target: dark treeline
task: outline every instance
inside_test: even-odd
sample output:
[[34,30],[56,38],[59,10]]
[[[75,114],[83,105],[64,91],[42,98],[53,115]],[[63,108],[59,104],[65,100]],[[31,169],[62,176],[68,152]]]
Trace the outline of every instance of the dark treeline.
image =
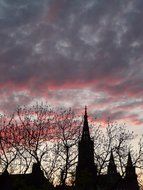
[[[78,146],[78,142],[80,138],[82,129],[82,117],[77,114],[71,109],[54,109],[49,106],[43,105],[38,105],[30,107],[19,107],[11,117],[5,115],[1,115],[0,122],[0,168],[2,173],[7,173],[14,174],[14,173],[23,174],[30,173],[33,163],[38,163],[43,171],[46,177],[51,183],[63,186],[74,184],[78,152],[77,150]],[[142,138],[137,141],[136,135],[132,132],[127,130],[126,125],[119,125],[115,122],[108,120],[104,126],[97,126],[96,122],[91,119],[91,125],[90,125],[92,137],[94,138],[95,162],[97,164],[98,174],[105,173],[108,165],[111,148],[114,155],[115,161],[118,167],[120,174],[124,176],[128,153],[130,149],[132,156],[134,165],[137,169],[139,178],[139,182],[141,185],[141,177],[143,166],[143,143]]]

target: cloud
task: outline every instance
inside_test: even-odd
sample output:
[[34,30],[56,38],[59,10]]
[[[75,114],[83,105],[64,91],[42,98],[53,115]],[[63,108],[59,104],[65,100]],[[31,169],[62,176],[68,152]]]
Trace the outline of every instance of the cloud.
[[[0,0],[0,65],[0,95],[8,89],[7,102],[14,102],[13,93],[19,93],[24,90],[29,93],[29,100],[23,101],[23,98],[20,98],[21,102],[30,102],[32,96],[37,99],[41,97],[48,98],[48,100],[53,102],[66,101],[67,105],[83,105],[86,98],[91,99],[85,103],[93,104],[98,107],[102,106],[107,108],[108,104],[114,107],[117,101],[123,108],[122,101],[123,98],[129,98],[133,99],[134,109],[136,106],[136,101],[142,97],[143,87],[142,88],[143,78],[143,58],[142,54],[143,50],[143,26],[141,25],[143,14],[143,4],[142,0],[132,0],[110,1],[104,0],[100,1],[96,0],[71,0],[73,1],[63,0],[59,1],[43,0],[39,1],[35,0],[30,1],[26,0],[20,1]],[[119,118],[126,114],[119,111],[114,118]],[[96,99],[96,93],[101,97],[100,101]],[[87,96],[87,91],[90,94]]]

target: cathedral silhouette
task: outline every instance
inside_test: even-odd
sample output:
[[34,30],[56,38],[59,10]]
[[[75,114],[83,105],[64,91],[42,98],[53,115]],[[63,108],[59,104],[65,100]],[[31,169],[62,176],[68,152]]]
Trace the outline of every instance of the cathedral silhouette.
[[116,164],[115,163],[113,153],[111,149],[111,153],[110,158],[107,170],[107,174],[103,175],[97,175],[97,167],[95,163],[94,162],[94,141],[91,139],[90,134],[88,122],[87,108],[85,108],[85,112],[84,119],[82,135],[78,145],[78,163],[76,169],[76,174],[75,189],[78,190],[139,190],[139,184],[138,186],[137,176],[135,171],[135,167],[133,165],[131,155],[129,151],[128,156],[128,158],[124,177],[123,177],[118,173]]
[[97,175],[97,167],[94,161],[94,142],[90,136],[88,121],[87,108],[85,108],[84,120],[82,134],[81,138],[78,143],[78,161],[76,169],[76,175],[75,182],[73,186],[59,186],[55,187],[48,181],[44,175],[43,171],[42,171],[39,163],[34,163],[32,169],[32,173],[26,174],[9,174],[6,169],[0,176],[0,189],[3,190],[139,190],[139,187],[135,170],[135,168],[133,165],[131,156],[129,151],[128,158],[124,178],[118,173],[113,154],[112,149],[109,162],[107,170],[107,174],[101,175]]

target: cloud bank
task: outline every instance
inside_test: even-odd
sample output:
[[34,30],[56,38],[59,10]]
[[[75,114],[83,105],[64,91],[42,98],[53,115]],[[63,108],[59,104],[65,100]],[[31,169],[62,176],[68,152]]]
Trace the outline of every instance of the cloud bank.
[[80,107],[86,104],[90,106],[93,112],[98,108],[100,113],[110,113],[116,119],[130,120],[135,124],[142,124],[143,118],[141,111],[142,107],[143,85],[143,27],[142,23],[143,13],[143,0],[100,0],[71,0],[40,0],[22,1],[0,0],[0,84],[1,108],[6,110],[15,108],[16,104],[29,104],[33,100],[44,98],[50,102],[62,105],[76,106]]

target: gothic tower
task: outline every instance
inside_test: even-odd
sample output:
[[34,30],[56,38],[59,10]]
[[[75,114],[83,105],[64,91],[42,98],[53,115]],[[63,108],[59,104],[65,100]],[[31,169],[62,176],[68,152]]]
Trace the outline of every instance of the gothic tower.
[[90,136],[90,134],[88,122],[87,108],[85,106],[85,111],[83,128],[82,135],[78,145],[78,162],[76,170],[76,181],[75,185],[77,190],[96,190],[95,185],[97,173],[97,171],[96,167],[94,163],[94,143]]
[[135,170],[135,166],[133,164],[130,152],[129,151],[128,157],[126,169],[125,180],[126,187],[131,190],[139,190],[138,182],[137,180],[137,176]]
[[117,173],[117,169],[114,159],[112,150],[111,149],[111,153],[109,161],[108,169],[107,174],[110,175],[116,175]]
[[120,175],[117,171],[117,167],[115,163],[113,153],[111,149],[110,159],[109,160],[109,164],[107,170],[108,187],[107,189],[113,189],[111,190],[118,189],[119,187],[121,182],[121,178],[122,179]]

